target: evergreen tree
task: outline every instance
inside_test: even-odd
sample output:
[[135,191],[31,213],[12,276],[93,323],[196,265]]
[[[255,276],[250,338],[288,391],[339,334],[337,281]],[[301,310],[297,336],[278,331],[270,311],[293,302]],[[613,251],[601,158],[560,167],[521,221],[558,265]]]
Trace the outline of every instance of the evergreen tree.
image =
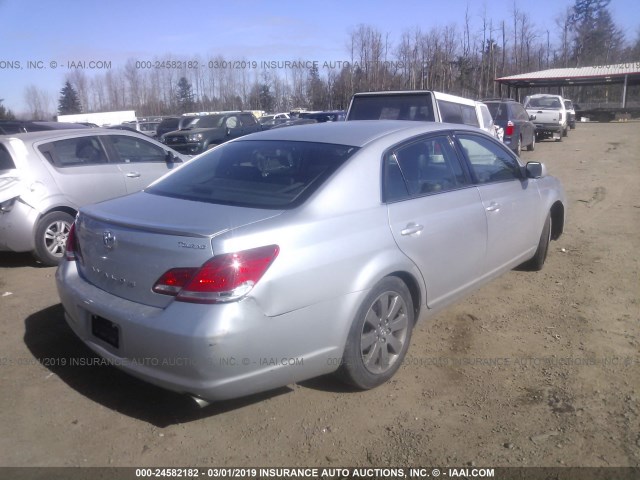
[[576,66],[596,65],[613,63],[618,60],[623,49],[624,39],[624,34],[615,24],[608,9],[610,0],[576,0],[573,9],[571,20],[575,29],[575,35],[573,43],[573,59]]
[[320,77],[318,68],[315,65],[310,69],[307,87],[307,95],[309,99],[309,104],[313,110],[319,110],[323,109],[325,104],[326,104],[325,85]]
[[190,82],[185,77],[181,77],[178,82],[177,86],[178,90],[176,95],[179,108],[181,113],[186,113],[191,111],[195,108],[194,96]]
[[2,104],[2,103],[5,99],[0,99],[0,120],[15,120],[15,116],[11,110],[6,108]]
[[60,93],[58,112],[61,115],[82,113],[82,107],[77,93],[69,81],[67,81],[64,86]]

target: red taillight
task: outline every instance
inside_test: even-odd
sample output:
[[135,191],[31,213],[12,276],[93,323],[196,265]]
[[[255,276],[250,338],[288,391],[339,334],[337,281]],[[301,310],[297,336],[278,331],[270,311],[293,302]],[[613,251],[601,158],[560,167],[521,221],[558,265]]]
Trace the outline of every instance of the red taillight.
[[153,291],[157,293],[172,295],[177,295],[181,290],[193,276],[198,269],[196,268],[176,268],[165,272],[153,287]]
[[509,121],[508,122],[505,131],[505,135],[509,136],[513,135],[514,131],[514,126],[513,122]]
[[76,251],[77,253],[77,242],[75,232],[76,223],[75,225],[75,221],[71,226],[67,238],[65,249],[65,259],[71,261],[75,261],[77,258]]
[[233,301],[238,299],[247,294],[260,279],[279,253],[279,248],[276,244],[214,257],[198,268],[178,268],[172,269],[163,274],[153,287],[153,292],[170,295],[176,295],[176,300],[195,303],[213,303]]

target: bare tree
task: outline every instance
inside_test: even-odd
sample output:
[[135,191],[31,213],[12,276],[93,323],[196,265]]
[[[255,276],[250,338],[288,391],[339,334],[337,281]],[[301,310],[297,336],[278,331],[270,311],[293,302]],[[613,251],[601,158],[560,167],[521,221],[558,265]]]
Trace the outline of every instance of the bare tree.
[[25,88],[24,98],[28,108],[28,114],[31,119],[36,120],[50,120],[54,118],[55,104],[50,94],[46,91],[38,88],[34,85],[30,85]]

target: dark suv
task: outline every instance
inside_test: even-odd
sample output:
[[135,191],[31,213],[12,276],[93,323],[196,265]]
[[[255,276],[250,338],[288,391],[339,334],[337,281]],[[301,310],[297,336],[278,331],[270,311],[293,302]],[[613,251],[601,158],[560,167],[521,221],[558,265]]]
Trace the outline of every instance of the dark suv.
[[199,117],[193,116],[186,116],[174,117],[166,117],[160,122],[156,128],[156,138],[163,142],[163,136],[167,133],[179,130],[186,128]]
[[483,101],[487,106],[493,118],[495,124],[502,128],[504,132],[503,142],[519,156],[522,148],[526,147],[528,151],[533,151],[535,147],[535,134],[536,128],[529,116],[523,105],[512,99],[488,99]]
[[261,126],[251,112],[226,112],[218,114],[206,115],[199,117],[197,123],[193,124],[182,130],[168,133],[164,135],[164,143],[174,149],[185,154],[194,155],[205,151],[229,140],[262,130]]

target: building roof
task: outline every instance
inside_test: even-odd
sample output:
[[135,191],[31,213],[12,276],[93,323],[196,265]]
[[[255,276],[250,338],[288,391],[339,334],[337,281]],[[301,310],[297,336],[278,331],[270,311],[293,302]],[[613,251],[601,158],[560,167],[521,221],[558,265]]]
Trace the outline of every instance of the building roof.
[[496,79],[496,82],[517,88],[528,87],[545,87],[581,85],[603,85],[624,83],[626,78],[628,85],[640,85],[640,61],[620,64],[591,66],[573,68],[560,68],[520,74]]

